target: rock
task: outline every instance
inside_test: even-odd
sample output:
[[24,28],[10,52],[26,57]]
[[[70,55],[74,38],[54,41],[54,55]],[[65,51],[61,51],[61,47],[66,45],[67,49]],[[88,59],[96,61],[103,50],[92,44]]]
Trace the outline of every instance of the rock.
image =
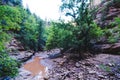
[[118,78],[120,79],[120,73],[115,74],[117,77]]
[[10,41],[10,42],[5,45],[8,51],[13,52],[14,51],[18,51],[16,50],[20,51],[24,51],[24,48],[21,43],[14,38]]
[[90,73],[88,74],[95,74],[97,72],[93,70],[92,70],[88,72]]
[[116,18],[119,13],[120,15],[120,11],[116,12],[113,12],[107,15],[105,19],[108,20],[112,20],[115,16]]
[[99,65],[95,65],[96,68],[99,68]]
[[115,53],[120,51],[120,43],[116,43],[114,44],[108,44],[108,46],[106,47],[102,47],[102,49],[104,52],[108,52]]
[[78,77],[79,79],[83,79],[83,73],[78,73]]
[[100,78],[104,78],[106,77],[100,74],[97,76]]
[[108,66],[112,67],[116,65],[113,63],[108,63]]
[[[113,22],[115,17],[119,17],[120,11],[120,2],[119,2],[116,0],[102,0],[102,3],[99,5],[97,6],[99,6],[97,12],[95,16],[96,16],[95,21],[99,26],[103,28],[109,26],[107,27],[111,27],[111,25],[110,25],[112,20]],[[114,25],[113,27],[115,27]]]
[[17,75],[15,78],[9,80],[31,80],[32,76],[31,77],[31,72],[28,71],[23,68],[20,68],[19,71],[18,77]]
[[60,53],[56,53],[54,54],[49,54],[49,57],[47,58],[54,59],[62,56],[62,54]]
[[58,65],[61,65],[61,67],[64,63],[64,61],[62,61],[58,63],[60,64]]
[[32,78],[32,80],[44,80],[41,72],[40,73]]
[[75,66],[78,67],[80,67],[80,63],[78,62],[76,62]]
[[32,73],[28,71],[23,68],[22,68],[20,69],[19,70],[19,75],[22,76],[30,76],[31,74]]
[[9,53],[10,56],[15,59],[19,61],[24,61],[31,57],[34,53],[33,53],[26,51],[21,51],[19,52],[20,51],[16,52]]
[[120,43],[116,43],[112,44],[97,44],[99,45],[96,44],[92,47],[96,47],[97,48],[96,51],[99,51],[105,53],[115,53],[120,52]]
[[63,56],[64,59],[68,58],[66,57],[68,56]]
[[92,66],[93,64],[89,62],[84,63],[85,66]]

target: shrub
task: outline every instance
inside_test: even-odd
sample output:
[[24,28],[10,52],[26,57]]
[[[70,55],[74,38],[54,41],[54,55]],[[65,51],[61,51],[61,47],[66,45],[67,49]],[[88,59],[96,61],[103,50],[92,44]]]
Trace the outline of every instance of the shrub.
[[[74,36],[72,30],[69,30],[68,27],[71,26],[71,25],[63,23],[53,23],[49,29],[48,38],[47,37],[46,47],[47,49],[58,48],[68,48],[72,46],[73,44],[74,46],[73,42]],[[70,29],[72,29],[71,27]]]
[[15,60],[11,58],[5,53],[0,53],[0,77],[7,77],[5,76],[15,77],[18,73],[18,62]]
[[21,13],[22,19],[22,23],[20,25],[20,30],[16,32],[16,33],[15,37],[20,41],[26,50],[29,50],[30,49],[35,51],[42,50],[44,46],[45,42],[44,44],[45,40],[44,42],[43,31],[44,31],[43,28],[43,21],[35,15],[34,15],[29,12],[25,11],[24,12],[22,8]]
[[[1,10],[0,17],[0,51],[3,51],[5,48],[4,44],[5,46],[5,42],[9,41],[11,36],[10,31],[18,31],[20,29],[20,25],[19,24],[21,21],[20,17],[19,8],[9,6],[5,5],[7,6],[1,5],[0,6],[0,12]],[[8,33],[9,31],[9,35]]]
[[107,38],[107,40],[109,43],[113,43],[118,42],[118,41],[120,37],[120,18],[115,18],[115,20],[112,24],[116,25],[117,26],[111,29],[104,29],[104,34]]

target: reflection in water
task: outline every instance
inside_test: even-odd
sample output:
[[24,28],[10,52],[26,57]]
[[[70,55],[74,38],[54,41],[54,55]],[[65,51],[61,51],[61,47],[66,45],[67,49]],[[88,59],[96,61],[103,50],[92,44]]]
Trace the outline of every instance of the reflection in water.
[[45,71],[46,67],[41,64],[40,65],[40,60],[42,60],[38,57],[35,57],[33,61],[28,63],[24,65],[24,68],[32,73],[32,76],[34,76],[40,73],[41,72],[42,72],[42,76],[45,76]]

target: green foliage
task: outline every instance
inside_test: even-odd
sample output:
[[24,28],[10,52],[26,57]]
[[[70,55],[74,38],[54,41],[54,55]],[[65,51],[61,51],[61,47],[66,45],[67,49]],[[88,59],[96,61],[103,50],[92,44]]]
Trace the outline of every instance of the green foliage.
[[43,49],[44,45],[43,29],[43,27],[42,23],[43,23],[41,19],[39,18],[35,18],[37,17],[31,14],[27,15],[29,14],[25,13],[26,16],[25,16],[21,25],[21,29],[17,32],[16,38],[20,41],[21,41],[21,42],[25,48],[26,49],[30,49],[36,51]]
[[0,6],[0,12],[1,10],[0,19],[0,23],[1,29],[5,30],[3,31],[14,30],[12,29],[17,30],[19,30],[20,26],[19,23],[21,23],[21,18],[20,20],[21,16],[20,13],[19,8],[15,7],[11,7],[6,5],[7,6],[2,5],[4,6]]
[[120,18],[118,17],[116,17],[115,20],[116,25],[120,28]]
[[[11,33],[16,33],[15,37],[19,40],[20,40],[23,45],[25,48],[26,49],[31,49],[35,51],[42,49],[43,49],[43,48],[45,44],[45,42],[43,38],[44,38],[43,35],[43,27],[42,23],[43,21],[35,15],[31,14],[29,11],[29,9],[26,10],[19,6],[15,6],[15,5],[19,5],[21,1],[19,0],[11,0],[9,1],[5,1],[1,3],[5,3],[7,5],[0,5],[0,12],[1,10],[0,17],[0,34],[1,32],[0,40],[1,38],[0,43],[0,50],[3,50],[4,49],[4,45],[3,47],[5,41],[10,39],[7,37],[11,35],[8,35],[8,31],[9,33],[13,32]],[[15,4],[13,6],[9,6],[9,3]]]
[[72,23],[68,22],[70,23],[66,23],[60,22],[62,23],[56,23],[52,24],[52,26],[50,28],[48,36],[47,43],[46,42],[47,49],[57,48],[61,48],[65,49],[74,48],[80,51],[84,51],[88,50],[90,46],[91,40],[96,40],[103,35],[103,32],[100,27],[97,26],[93,21],[92,17],[92,13],[89,9],[88,7],[88,3],[86,1],[88,0],[63,0],[63,5],[62,3],[61,10],[64,11],[65,11],[66,16],[71,16],[74,20],[74,22]]
[[18,62],[15,60],[11,58],[5,53],[0,53],[0,77],[4,77],[8,76],[13,77],[17,75],[18,73]]
[[74,37],[72,30],[69,29],[73,29],[68,27],[72,27],[74,26],[64,23],[52,23],[52,24],[48,31],[48,33],[49,31],[48,36],[46,44],[46,48],[48,49],[57,48],[67,48],[72,46],[73,45],[73,41]]
[[21,22],[20,17],[20,13],[18,8],[12,7],[5,5],[7,6],[1,5],[0,8],[1,13],[0,16],[0,52],[4,50],[5,49],[4,44],[5,46],[5,42],[10,40],[10,35],[11,37],[10,33],[8,34],[9,31],[17,31],[21,28],[20,27],[19,23]]
[[0,4],[4,5],[15,6],[22,6],[22,0],[0,0]]
[[103,70],[107,72],[110,72],[111,70],[112,69],[108,66],[101,64],[99,67]]
[[8,56],[5,52],[4,54],[5,50],[5,43],[10,40],[11,36],[12,38],[11,32],[17,31],[20,30],[20,25],[19,25],[21,22],[21,17],[19,9],[21,9],[17,7],[13,7],[5,5],[0,5],[0,13],[1,11],[0,16],[0,77],[4,77],[7,76],[13,77],[17,75],[18,71],[18,65],[17,61],[16,61]]
[[117,28],[116,29],[114,28],[112,29],[104,29],[104,36],[106,36],[107,40],[107,42],[112,43],[114,43],[118,41],[119,37],[120,36],[116,34]]
[[[72,47],[75,48],[76,48],[81,51],[85,51],[89,49],[91,40],[95,39],[96,40],[101,36],[103,35],[103,31],[94,23],[92,17],[92,13],[89,9],[88,7],[88,3],[86,1],[88,0],[63,0],[63,3],[61,7],[62,10],[65,11],[66,16],[71,16],[74,20],[74,22],[72,23],[58,23],[52,24],[52,28],[51,26],[49,34],[47,41],[47,45],[46,45],[48,49],[54,48],[58,47],[56,48],[68,48],[68,49]],[[74,23],[75,25],[72,24]]]
[[107,41],[110,43],[114,43],[118,41],[120,37],[120,18],[115,18],[115,20],[112,24],[116,25],[117,26],[111,29],[104,29],[104,34],[107,38]]
[[[68,48],[75,47],[73,48],[79,47],[79,49],[83,49],[83,51],[85,47],[83,47],[88,44],[89,44],[92,39],[97,39],[103,35],[103,31],[99,28],[101,27],[98,27],[95,23],[91,24],[91,28],[87,35],[87,36],[83,36],[85,35],[82,33],[83,28],[84,30],[85,31],[86,31],[88,27],[86,26],[84,26],[84,29],[82,26],[82,28],[78,26],[75,26],[70,23],[66,23],[60,22],[62,23],[53,23],[49,29],[48,32],[48,36],[46,44],[46,48],[48,49],[59,48],[70,49]],[[86,38],[87,37],[87,39],[88,43],[86,44],[85,40]],[[78,36],[79,35],[81,36]]]

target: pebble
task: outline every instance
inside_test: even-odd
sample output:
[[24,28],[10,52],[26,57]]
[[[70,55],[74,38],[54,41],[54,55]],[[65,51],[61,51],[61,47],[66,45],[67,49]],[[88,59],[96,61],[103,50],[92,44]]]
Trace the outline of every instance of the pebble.
[[97,76],[100,78],[105,78],[105,76],[104,76],[100,74],[100,75]]
[[76,62],[75,66],[78,67],[80,67],[80,63],[78,62]]
[[90,73],[88,74],[95,74],[97,72],[92,70],[88,72]]
[[83,73],[79,73],[78,76],[78,78],[82,79],[83,77]]

